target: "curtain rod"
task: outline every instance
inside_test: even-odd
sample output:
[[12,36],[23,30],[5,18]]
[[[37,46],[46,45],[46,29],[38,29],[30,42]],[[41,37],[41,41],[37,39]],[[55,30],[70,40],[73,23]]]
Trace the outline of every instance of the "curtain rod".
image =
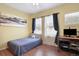
[[[38,18],[42,17],[49,16],[49,15],[46,15],[45,16],[33,17],[34,18]],[[49,14],[51,15],[55,14],[59,14],[59,12],[51,14]]]

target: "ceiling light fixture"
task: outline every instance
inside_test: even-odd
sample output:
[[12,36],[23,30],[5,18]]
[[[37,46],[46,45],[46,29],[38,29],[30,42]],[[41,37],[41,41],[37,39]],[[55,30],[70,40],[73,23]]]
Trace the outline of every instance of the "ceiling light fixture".
[[38,6],[40,4],[38,3],[33,3],[33,6]]

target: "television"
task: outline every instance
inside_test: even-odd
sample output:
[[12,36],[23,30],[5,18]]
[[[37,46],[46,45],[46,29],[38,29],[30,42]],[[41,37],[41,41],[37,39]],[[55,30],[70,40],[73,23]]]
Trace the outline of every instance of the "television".
[[76,37],[77,33],[77,30],[75,29],[64,29],[64,36],[69,35],[67,36],[75,35]]

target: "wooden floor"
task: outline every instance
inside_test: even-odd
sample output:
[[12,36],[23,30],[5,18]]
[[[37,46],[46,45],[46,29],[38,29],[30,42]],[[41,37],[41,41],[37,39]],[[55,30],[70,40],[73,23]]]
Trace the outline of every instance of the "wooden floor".
[[[35,48],[34,48],[23,55],[26,56],[69,56],[71,53],[61,50],[54,46],[45,45],[41,45],[39,46]],[[7,49],[0,51],[0,56],[13,56],[13,54]]]

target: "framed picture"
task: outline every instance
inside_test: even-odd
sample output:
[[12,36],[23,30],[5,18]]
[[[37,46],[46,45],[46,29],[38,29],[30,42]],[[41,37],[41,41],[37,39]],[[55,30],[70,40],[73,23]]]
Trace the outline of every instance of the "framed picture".
[[17,17],[9,17],[5,15],[0,15],[0,25],[11,26],[24,27],[26,26],[27,21],[24,19]]

